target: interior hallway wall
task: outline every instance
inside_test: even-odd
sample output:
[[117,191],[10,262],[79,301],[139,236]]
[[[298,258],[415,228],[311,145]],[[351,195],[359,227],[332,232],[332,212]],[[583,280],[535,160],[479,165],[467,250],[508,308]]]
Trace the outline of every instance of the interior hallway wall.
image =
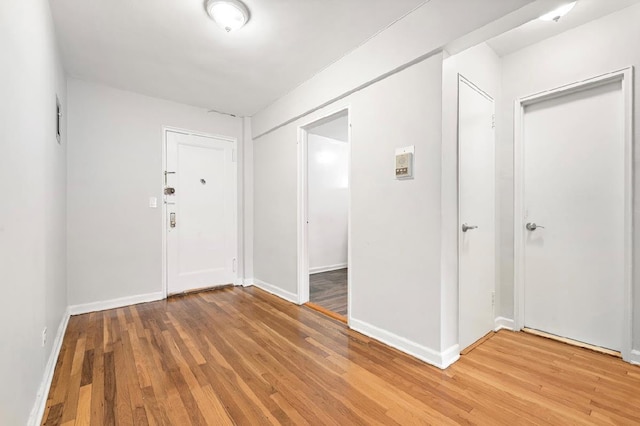
[[[297,127],[349,105],[351,109],[351,252],[351,327],[377,336],[434,363],[439,361],[440,349],[440,178],[442,114],[442,54],[437,54],[344,99],[255,140],[255,278],[275,287],[277,293],[295,299],[297,295]],[[399,181],[394,178],[395,147],[415,145],[415,179]]]
[[[59,56],[49,4],[46,0],[6,0],[0,3],[0,51],[3,55],[3,64],[0,68],[0,92],[2,96],[0,106],[0,180],[4,183],[2,194],[3,202],[0,211],[0,281],[3,299],[0,309],[0,418],[0,425],[26,425],[38,393],[58,330],[66,310],[66,110],[66,80]],[[56,140],[56,94],[62,105],[61,144]],[[42,331],[47,327],[47,343],[42,346]]]
[[308,226],[309,238],[309,269],[311,273],[338,269],[347,267],[348,253],[349,163],[349,147],[348,143],[313,134],[308,134],[308,190],[309,222]]
[[[75,79],[69,79],[68,225],[69,305],[77,305],[142,295],[162,295],[162,250],[163,126],[167,126],[236,138],[242,144],[243,128],[242,119],[209,112],[205,109],[170,102]],[[149,208],[149,197],[157,197],[158,208]]]
[[[522,97],[631,66],[636,69],[634,124],[634,169],[640,164],[640,152],[638,145],[640,138],[640,109],[637,102],[640,97],[640,85],[637,81],[637,72],[640,65],[640,52],[635,41],[640,40],[640,5],[635,5],[521,50],[503,58],[503,100],[499,118],[497,151],[499,177],[501,237],[500,243],[501,259],[500,314],[511,319],[514,315],[513,296],[514,285],[513,278],[514,268],[513,193],[514,189],[513,146],[514,101]],[[634,260],[635,274],[633,287],[634,297],[634,349],[640,350],[640,252],[640,228],[636,225],[633,238],[635,251]],[[636,171],[634,186],[634,220],[636,224],[640,223],[640,175]],[[639,363],[640,353],[636,354]]]
[[[442,302],[441,247],[442,87],[442,48],[455,44],[455,49],[463,49],[500,32],[527,22],[559,4],[559,0],[536,0],[466,2],[455,0],[431,0],[375,36],[252,117],[255,167],[254,266],[255,282],[284,298],[297,302],[297,127],[347,106],[352,106],[351,257],[351,293],[350,326],[442,368],[459,358],[458,345],[442,346],[442,316],[458,314],[441,312]],[[394,161],[395,147],[416,146],[415,180],[400,182],[394,180]]]

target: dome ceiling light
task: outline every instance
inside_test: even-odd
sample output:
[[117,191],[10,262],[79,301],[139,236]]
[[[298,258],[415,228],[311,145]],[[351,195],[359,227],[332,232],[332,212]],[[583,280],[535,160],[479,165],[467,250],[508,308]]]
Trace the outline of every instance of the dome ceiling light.
[[226,31],[229,32],[237,30],[244,26],[249,21],[249,10],[240,0],[208,0],[206,4],[206,10],[210,17],[221,27]]
[[559,20],[573,9],[577,2],[578,1],[576,1],[569,3],[558,8],[546,14],[542,15],[539,19],[545,21],[553,21],[558,22]]

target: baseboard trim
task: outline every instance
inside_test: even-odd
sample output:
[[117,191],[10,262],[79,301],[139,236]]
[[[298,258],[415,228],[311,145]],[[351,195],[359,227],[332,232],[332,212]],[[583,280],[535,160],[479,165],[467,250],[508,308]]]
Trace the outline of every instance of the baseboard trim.
[[515,324],[514,320],[503,317],[496,317],[495,320],[495,326],[494,331],[498,331],[503,329],[510,330],[515,330]]
[[339,264],[331,265],[317,267],[309,268],[309,274],[316,274],[320,273],[333,271],[342,269],[346,269],[348,267],[348,263],[343,263]]
[[244,280],[243,278],[242,286],[245,287],[249,287],[253,285],[254,279],[252,278],[245,278]]
[[446,369],[460,359],[460,349],[457,343],[441,353],[442,365],[438,368]]
[[349,322],[350,328],[356,331],[401,351],[429,364],[441,369],[445,369],[459,359],[459,346],[456,344],[442,352],[439,352],[410,340],[357,319],[350,317]]
[[44,371],[43,378],[37,393],[35,402],[29,417],[27,425],[31,426],[41,425],[46,407],[47,400],[54,374],[57,362],[70,317],[69,308],[64,313],[59,325],[46,366]]
[[640,365],[640,350],[632,350],[630,354],[629,360],[628,360],[631,364]]
[[110,300],[69,306],[69,311],[70,315],[78,315],[93,312],[117,308],[136,304],[163,300],[165,297],[162,291],[153,293],[131,296]]
[[253,279],[253,285],[259,288],[272,294],[295,304],[298,304],[298,296],[295,294],[288,291],[282,289],[274,285],[265,282],[258,279]]

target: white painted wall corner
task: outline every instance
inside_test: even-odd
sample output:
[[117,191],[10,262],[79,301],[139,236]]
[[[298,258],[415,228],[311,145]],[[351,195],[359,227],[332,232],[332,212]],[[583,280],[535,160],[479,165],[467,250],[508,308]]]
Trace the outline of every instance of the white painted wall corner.
[[494,331],[498,331],[504,329],[511,330],[515,330],[515,323],[513,319],[509,319],[504,317],[496,317],[495,320],[495,326]]
[[276,286],[254,278],[252,281],[253,285],[265,291],[288,301],[295,304],[299,304],[298,295],[282,289]]
[[640,365],[640,350],[632,350],[628,361],[633,364],[638,365]]
[[165,298],[163,293],[163,291],[151,293],[131,296],[103,301],[84,304],[73,305],[68,307],[68,311],[70,315],[78,315],[86,313],[118,308],[126,306],[162,300]]
[[358,332],[397,349],[431,365],[441,369],[445,369],[459,359],[459,348],[457,344],[442,352],[439,352],[410,340],[357,319],[350,317],[350,328]]
[[42,381],[38,390],[34,404],[27,423],[30,426],[40,425],[46,408],[46,404],[54,373],[69,320],[70,316],[69,308],[64,313],[60,322],[44,372]]

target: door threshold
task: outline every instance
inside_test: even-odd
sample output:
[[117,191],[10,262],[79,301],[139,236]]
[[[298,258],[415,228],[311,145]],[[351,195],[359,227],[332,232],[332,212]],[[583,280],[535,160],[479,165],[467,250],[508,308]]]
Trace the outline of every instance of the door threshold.
[[479,346],[491,338],[495,335],[495,331],[491,331],[479,339],[478,340],[467,347],[460,352],[460,355],[466,355]]
[[182,292],[174,293],[168,295],[167,298],[179,297],[205,292],[226,289],[235,286],[232,284],[223,284],[223,285],[204,287],[190,290],[186,290]]
[[620,352],[590,344],[567,338],[559,336],[549,333],[525,327],[521,330],[526,333],[553,340],[574,346],[586,349],[619,358],[623,358]]
[[304,305],[311,309],[321,313],[345,324],[347,324],[347,317],[344,316],[329,310],[317,304],[310,302],[308,302]]

